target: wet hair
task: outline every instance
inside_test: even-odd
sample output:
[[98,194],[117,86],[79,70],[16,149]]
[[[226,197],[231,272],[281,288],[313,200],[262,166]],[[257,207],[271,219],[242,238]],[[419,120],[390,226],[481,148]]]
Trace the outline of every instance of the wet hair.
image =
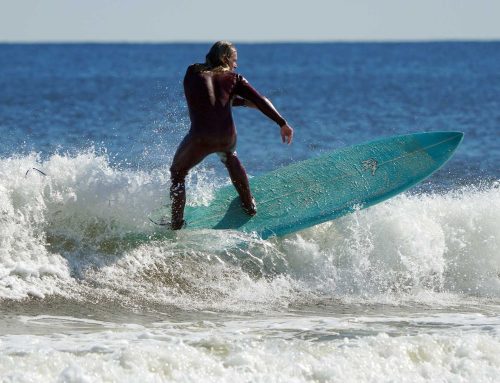
[[201,64],[195,64],[195,69],[198,71],[225,71],[230,69],[227,62],[231,56],[236,50],[235,46],[231,42],[222,40],[223,41],[218,41],[212,46],[207,54],[205,63]]

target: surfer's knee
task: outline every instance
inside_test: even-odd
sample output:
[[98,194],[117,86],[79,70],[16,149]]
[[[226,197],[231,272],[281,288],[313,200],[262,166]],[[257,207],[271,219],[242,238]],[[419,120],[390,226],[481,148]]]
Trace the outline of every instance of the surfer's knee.
[[223,152],[217,152],[217,154],[221,162],[225,164],[227,163],[228,156],[227,154],[229,153]]
[[220,152],[218,153],[217,153],[222,163],[223,163],[226,165],[231,163],[235,161],[233,160],[237,160],[237,157],[236,152]]
[[177,166],[173,165],[170,168],[170,178],[172,182],[172,184],[180,182],[184,182],[185,179],[187,175],[188,171]]

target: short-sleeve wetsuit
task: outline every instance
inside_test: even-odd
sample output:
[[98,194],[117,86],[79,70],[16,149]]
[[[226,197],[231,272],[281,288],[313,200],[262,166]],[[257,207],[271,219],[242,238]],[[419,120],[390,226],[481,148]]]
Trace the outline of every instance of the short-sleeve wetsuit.
[[231,180],[239,195],[243,205],[251,215],[252,198],[246,173],[235,153],[236,141],[236,129],[232,117],[231,106],[244,106],[244,99],[251,101],[261,112],[281,126],[285,125],[286,121],[266,98],[262,96],[240,75],[231,71],[199,71],[196,64],[188,67],[184,80],[184,91],[187,102],[191,124],[190,130],[177,149],[170,169],[171,175],[172,227],[182,225],[185,202],[185,178],[189,171],[211,153],[217,153],[228,170]]

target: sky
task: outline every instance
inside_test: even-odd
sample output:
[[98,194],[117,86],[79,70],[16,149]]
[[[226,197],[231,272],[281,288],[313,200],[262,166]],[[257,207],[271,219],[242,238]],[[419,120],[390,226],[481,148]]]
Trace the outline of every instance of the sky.
[[500,0],[236,0],[230,1],[212,0],[0,0],[0,42],[204,42],[224,39],[240,42],[315,41],[370,41],[457,40],[500,40]]

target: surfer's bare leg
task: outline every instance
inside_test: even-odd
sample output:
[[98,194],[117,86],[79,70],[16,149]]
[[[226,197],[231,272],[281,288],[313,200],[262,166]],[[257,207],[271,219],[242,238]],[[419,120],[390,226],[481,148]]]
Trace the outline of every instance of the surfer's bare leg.
[[235,152],[221,152],[217,153],[229,172],[231,180],[239,195],[242,202],[242,207],[247,214],[252,216],[256,214],[256,208],[255,201],[252,196],[247,175],[245,170],[238,158]]

